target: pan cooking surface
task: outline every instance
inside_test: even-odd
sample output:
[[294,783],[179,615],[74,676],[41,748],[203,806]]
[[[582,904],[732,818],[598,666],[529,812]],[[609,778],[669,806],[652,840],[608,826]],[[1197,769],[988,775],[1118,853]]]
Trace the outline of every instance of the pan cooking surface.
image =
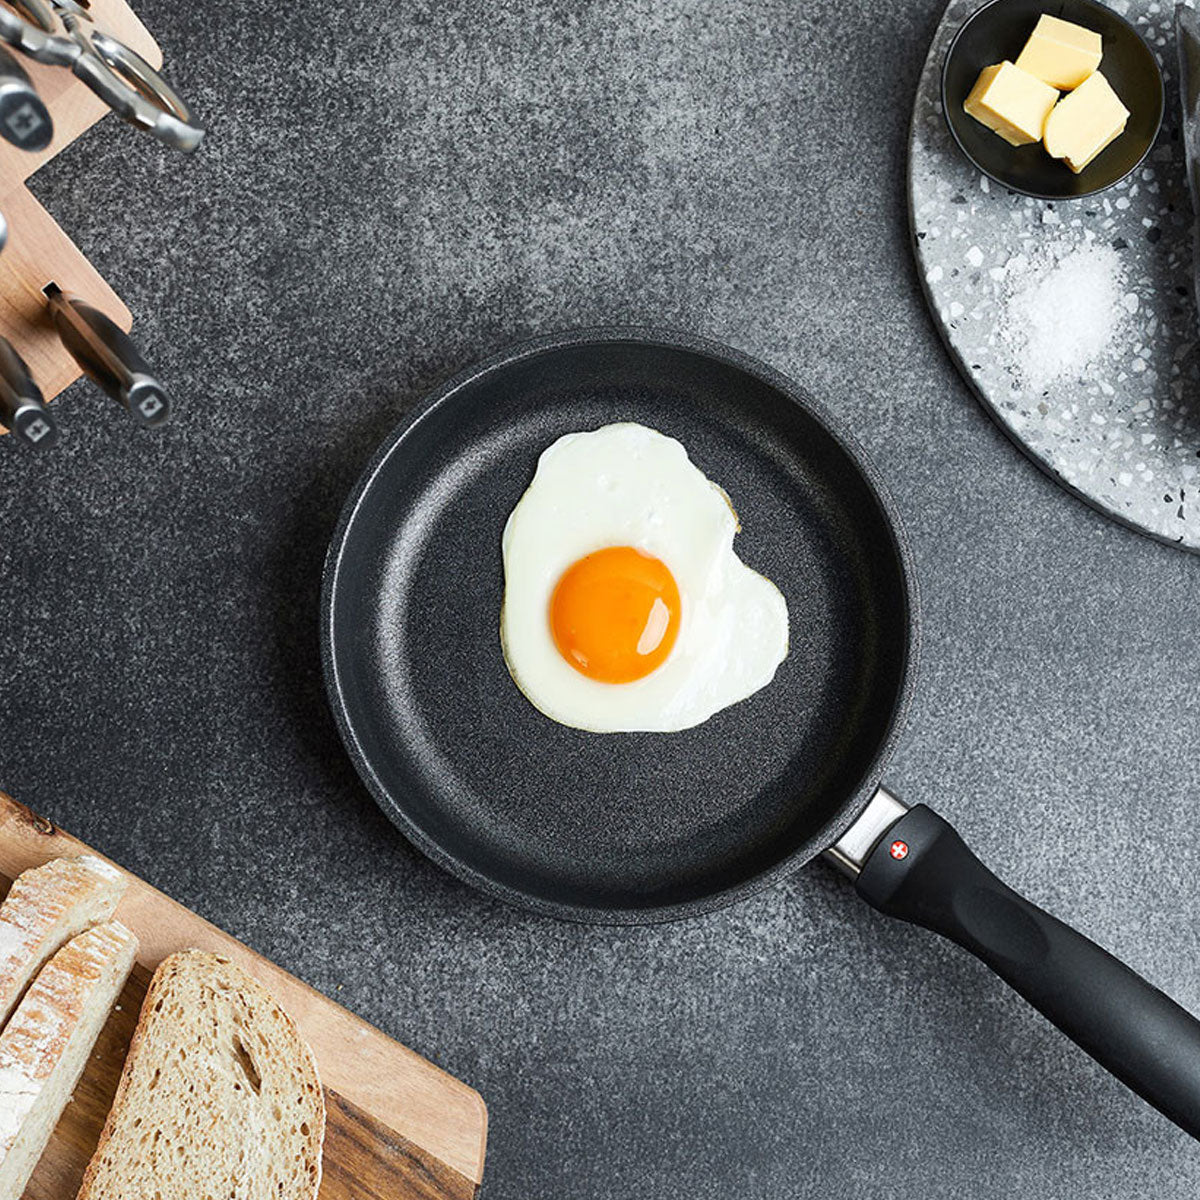
[[[505,898],[563,916],[599,920],[652,920],[727,903],[816,854],[839,833],[874,782],[907,697],[911,608],[903,550],[881,502],[854,459],[812,414],[782,391],[783,380],[723,349],[685,339],[666,344],[628,335],[540,343],[511,352],[456,382],[383,447],[346,508],[327,566],[323,628],[325,664],[334,711],[359,770],[385,811],[437,862]],[[594,734],[559,726],[523,698],[506,670],[498,636],[503,583],[500,543],[505,520],[531,480],[539,453],[562,434],[633,420],[681,440],[699,469],[729,493],[743,525],[734,551],[783,590],[790,612],[791,649],[771,685],[692,730],[671,734]]]

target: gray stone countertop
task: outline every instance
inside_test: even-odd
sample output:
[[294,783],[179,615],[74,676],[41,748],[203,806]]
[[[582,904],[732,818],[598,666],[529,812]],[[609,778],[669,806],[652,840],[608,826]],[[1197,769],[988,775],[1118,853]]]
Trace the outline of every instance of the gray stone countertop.
[[686,924],[619,930],[561,925],[484,900],[416,855],[373,806],[344,757],[323,699],[315,632],[320,563],[342,499],[373,445],[433,383],[510,340],[569,326],[633,322],[688,327],[727,341],[794,375],[836,411],[874,455],[908,522],[924,597],[925,645],[916,705],[887,779],[899,795],[939,806],[998,872],[1200,1011],[1199,560],[1110,523],[1046,479],[993,425],[955,372],[926,311],[910,250],[904,199],[905,132],[919,70],[940,13],[937,0],[836,4],[823,0],[614,0],[610,2],[239,5],[144,0],[140,12],[166,48],[169,75],[210,120],[210,140],[191,162],[108,120],[36,177],[34,189],[130,303],[142,348],[175,388],[179,419],[160,433],[136,433],[107,400],[78,385],[60,403],[65,443],[40,461],[0,442],[0,786],[482,1091],[492,1114],[485,1200],[654,1197],[1194,1198],[1200,1185],[1200,1150],[1071,1046],[981,967],[944,942],[876,915],[819,864],[747,903]]

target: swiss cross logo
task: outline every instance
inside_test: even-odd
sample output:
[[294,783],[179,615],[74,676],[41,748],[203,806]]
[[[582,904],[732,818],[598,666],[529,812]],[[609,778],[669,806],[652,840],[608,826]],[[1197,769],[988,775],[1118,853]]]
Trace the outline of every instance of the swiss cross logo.
[[22,142],[38,134],[44,125],[43,119],[29,102],[25,102],[10,113],[5,118],[5,124],[12,134]]
[[889,852],[892,858],[897,860],[901,860],[907,857],[909,850],[908,844],[901,840],[896,840],[891,844]]

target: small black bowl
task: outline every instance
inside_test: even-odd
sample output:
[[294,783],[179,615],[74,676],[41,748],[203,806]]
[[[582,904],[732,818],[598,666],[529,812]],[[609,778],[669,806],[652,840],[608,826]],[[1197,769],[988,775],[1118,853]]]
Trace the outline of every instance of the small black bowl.
[[[1130,22],[1095,0],[991,0],[965,21],[948,48],[942,74],[942,107],[952,135],[967,158],[987,176],[1013,191],[1047,200],[1085,197],[1114,185],[1134,170],[1147,155],[1160,129],[1164,105],[1163,77],[1153,51]],[[1039,143],[1014,148],[964,111],[963,104],[982,69],[1004,60],[1015,61],[1038,20],[1045,13],[1094,30],[1102,36],[1103,57],[1100,68],[1130,113],[1125,131],[1077,176],[1061,161],[1051,158]]]

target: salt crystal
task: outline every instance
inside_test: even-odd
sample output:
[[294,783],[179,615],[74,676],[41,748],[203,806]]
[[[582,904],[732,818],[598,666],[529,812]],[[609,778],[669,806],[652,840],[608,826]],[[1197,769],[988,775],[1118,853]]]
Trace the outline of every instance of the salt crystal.
[[983,251],[976,245],[972,245],[965,254],[966,261],[973,267],[978,267],[982,265],[984,258]]
[[1083,377],[1111,352],[1116,331],[1127,316],[1121,285],[1123,268],[1120,256],[1110,245],[1093,243],[1074,247],[1056,259],[1053,246],[1034,258],[1009,260],[1007,299],[999,328],[1002,341],[1012,349],[1019,377],[1031,391],[1041,392],[1060,379]]

